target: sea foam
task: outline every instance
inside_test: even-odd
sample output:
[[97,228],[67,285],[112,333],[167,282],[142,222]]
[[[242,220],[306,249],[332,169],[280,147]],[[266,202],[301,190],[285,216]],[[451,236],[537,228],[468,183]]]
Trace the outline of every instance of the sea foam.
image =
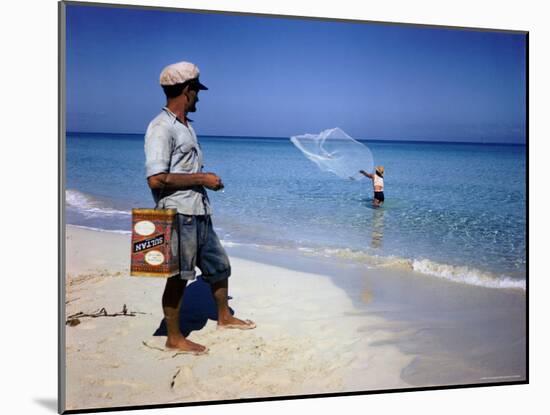
[[526,290],[526,281],[522,279],[514,279],[505,275],[496,275],[492,273],[481,271],[475,268],[471,268],[466,266],[456,266],[434,262],[426,259],[412,261],[412,269],[415,271],[460,283],[493,288],[509,288]]
[[390,256],[374,255],[364,251],[348,249],[332,248],[324,248],[318,249],[302,247],[297,250],[306,255],[317,255],[325,257],[334,257],[361,263],[371,266],[381,268],[404,269],[440,278],[457,283],[493,288],[504,289],[515,289],[526,290],[526,283],[525,279],[513,278],[507,275],[493,273],[481,270],[473,267],[444,264],[426,259],[411,259],[395,256]]
[[118,234],[131,235],[132,231],[120,230],[112,230],[86,226],[80,225],[72,225],[71,223],[70,227],[71,226],[82,229],[98,232],[113,233]]
[[132,212],[115,209],[107,206],[99,200],[88,194],[72,189],[66,189],[66,201],[67,207],[70,207],[87,217],[112,216],[130,216]]

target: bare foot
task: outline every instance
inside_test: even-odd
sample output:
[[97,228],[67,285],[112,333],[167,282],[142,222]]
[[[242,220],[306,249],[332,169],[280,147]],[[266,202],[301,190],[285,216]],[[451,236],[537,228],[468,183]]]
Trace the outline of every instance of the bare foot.
[[189,353],[192,354],[199,355],[208,353],[208,348],[204,346],[186,339],[186,338],[182,336],[180,337],[172,338],[168,338],[166,342],[166,348],[169,349],[176,350],[179,352]]
[[221,329],[238,329],[245,330],[254,329],[256,326],[256,324],[250,320],[242,320],[237,318],[230,315],[230,316],[223,318],[218,319],[218,323],[217,327]]

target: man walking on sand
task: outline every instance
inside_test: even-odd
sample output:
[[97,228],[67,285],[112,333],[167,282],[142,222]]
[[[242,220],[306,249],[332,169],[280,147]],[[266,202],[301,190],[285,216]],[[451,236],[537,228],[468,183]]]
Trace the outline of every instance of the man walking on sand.
[[145,163],[147,180],[158,208],[176,208],[177,213],[179,240],[180,274],[167,279],[162,299],[162,305],[168,334],[166,344],[167,348],[198,354],[208,353],[207,347],[193,342],[185,338],[179,329],[179,315],[182,299],[187,282],[196,278],[195,267],[200,269],[204,280],[209,283],[217,306],[218,316],[218,328],[251,329],[256,327],[252,321],[235,318],[231,313],[228,304],[228,281],[231,271],[229,259],[214,230],[211,219],[211,209],[209,199],[205,188],[216,191],[224,188],[220,177],[213,173],[203,173],[203,155],[195,133],[186,114],[195,112],[199,91],[209,89],[199,82],[199,71],[196,65],[188,62],[179,62],[165,67],[160,75],[160,82],[167,99],[167,104],[148,126],[145,138]]

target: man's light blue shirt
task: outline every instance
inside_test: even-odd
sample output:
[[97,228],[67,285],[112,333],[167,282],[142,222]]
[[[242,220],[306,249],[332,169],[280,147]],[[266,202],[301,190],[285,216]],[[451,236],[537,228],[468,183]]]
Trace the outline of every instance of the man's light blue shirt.
[[[183,124],[168,108],[164,107],[162,112],[153,119],[148,126],[145,137],[145,160],[146,178],[161,173],[201,173],[203,168],[203,154],[192,126]],[[176,208],[179,213],[189,215],[211,215],[210,205],[206,190],[203,186],[196,186],[190,189],[174,191],[156,190],[152,191],[157,208]]]

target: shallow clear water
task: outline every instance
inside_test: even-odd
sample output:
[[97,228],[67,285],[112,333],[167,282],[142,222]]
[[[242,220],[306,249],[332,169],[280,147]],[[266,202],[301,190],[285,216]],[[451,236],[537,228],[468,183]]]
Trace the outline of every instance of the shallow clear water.
[[[405,261],[416,270],[466,282],[498,286],[502,281],[524,284],[526,268],[526,149],[520,145],[500,145],[400,142],[365,142],[373,153],[375,164],[385,165],[385,203],[382,209],[372,209],[372,185],[370,180],[350,181],[322,171],[298,151],[288,139],[199,137],[205,156],[205,169],[221,176],[226,187],[223,192],[209,192],[214,210],[214,223],[221,238],[228,242],[293,248],[312,254],[344,256],[359,261],[397,263]],[[144,175],[143,137],[138,135],[67,134],[67,223],[102,229],[130,231],[131,207],[151,207],[152,201]]]

